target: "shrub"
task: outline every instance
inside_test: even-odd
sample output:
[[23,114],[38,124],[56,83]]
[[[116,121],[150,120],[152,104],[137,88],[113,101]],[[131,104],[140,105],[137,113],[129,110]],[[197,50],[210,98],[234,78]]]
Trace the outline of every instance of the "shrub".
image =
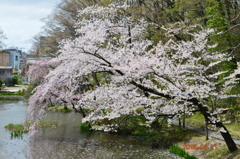
[[0,91],[2,89],[3,85],[4,82],[0,80]]
[[11,83],[12,87],[13,86],[17,84],[21,84],[22,76],[15,74],[13,76],[12,74]]
[[171,146],[169,150],[171,153],[179,155],[180,157],[184,157],[186,159],[198,159],[194,156],[189,155],[185,150],[184,150],[178,146],[176,145],[172,145],[174,146]]
[[89,131],[91,129],[91,125],[90,127],[87,123],[82,123],[80,127],[81,130],[84,131]]
[[10,131],[11,137],[22,137],[23,133],[26,133],[26,131],[23,125],[21,124],[13,124],[11,123],[7,125],[6,124],[5,128]]
[[25,95],[26,91],[27,90],[24,89],[20,90],[13,94],[18,95]]

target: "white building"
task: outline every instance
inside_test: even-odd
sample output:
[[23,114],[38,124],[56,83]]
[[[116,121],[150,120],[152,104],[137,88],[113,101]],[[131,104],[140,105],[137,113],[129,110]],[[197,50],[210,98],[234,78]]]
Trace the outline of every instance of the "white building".
[[20,73],[20,66],[19,68],[20,62],[20,56],[18,52],[10,52],[10,64],[13,68],[14,72]]
[[10,64],[13,68],[13,72],[16,73],[21,73],[20,66],[20,54],[18,50],[19,49],[7,49],[10,53]]

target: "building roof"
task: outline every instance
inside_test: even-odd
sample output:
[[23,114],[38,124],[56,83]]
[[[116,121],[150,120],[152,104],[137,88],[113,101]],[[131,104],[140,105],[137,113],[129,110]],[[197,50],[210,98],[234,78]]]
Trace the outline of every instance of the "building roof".
[[4,49],[0,49],[0,52],[5,53],[10,53],[8,50]]
[[13,69],[13,67],[11,66],[0,66],[0,69]]

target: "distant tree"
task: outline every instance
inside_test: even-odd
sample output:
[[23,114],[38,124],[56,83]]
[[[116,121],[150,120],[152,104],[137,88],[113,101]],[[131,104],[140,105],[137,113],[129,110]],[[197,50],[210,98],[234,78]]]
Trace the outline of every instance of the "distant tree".
[[61,40],[68,38],[74,38],[77,36],[76,31],[76,22],[79,20],[78,11],[83,9],[89,6],[97,4],[98,0],[62,0],[55,8],[51,14],[42,20],[45,24],[43,31],[34,37],[33,41],[32,52],[37,52],[38,55],[44,56],[57,57],[59,48],[58,47]]
[[6,39],[6,35],[5,37],[4,33],[0,27],[0,47],[4,44],[2,40]]
[[[210,28],[214,29],[215,33],[214,31],[212,38],[211,36],[211,42],[216,43],[218,43],[218,45],[215,49],[215,50],[220,51],[227,51],[232,55],[233,55],[235,59],[235,64],[237,59],[238,62],[240,58],[240,57],[237,53],[237,50],[239,50],[240,42],[239,44],[240,38],[240,34],[239,30],[240,26],[240,14],[236,14],[236,11],[240,11],[239,6],[240,8],[239,4],[235,3],[230,3],[232,2],[224,0],[220,0],[212,1],[214,0],[209,0],[210,3],[208,7],[205,8],[207,17],[207,27]],[[238,7],[238,9],[235,8]]]

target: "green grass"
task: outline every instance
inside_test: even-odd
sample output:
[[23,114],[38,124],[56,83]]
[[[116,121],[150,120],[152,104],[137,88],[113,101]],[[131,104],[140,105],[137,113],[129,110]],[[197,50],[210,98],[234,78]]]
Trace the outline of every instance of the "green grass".
[[231,153],[227,147],[228,146],[220,146],[222,147],[218,147],[218,149],[214,150],[212,150],[208,152],[205,154],[206,158],[223,159],[223,158],[226,159],[239,159],[240,157],[240,150],[238,150],[234,152]]
[[196,112],[195,114],[186,118],[186,123],[188,124],[196,127],[205,129],[205,122],[204,124],[205,120],[204,117],[200,112]]
[[16,95],[12,92],[8,92],[4,93],[0,93],[0,96],[12,95]]
[[[186,123],[193,126],[200,128],[205,129],[205,127],[204,120],[205,122],[203,115],[198,112],[193,115],[186,118]],[[240,132],[239,134],[240,127],[240,123],[236,122],[234,122],[230,123],[224,124],[234,139],[235,138],[240,139]]]
[[60,126],[62,125],[57,122],[52,122],[40,121],[38,124],[38,128],[49,127],[53,127]]
[[25,130],[23,125],[21,124],[13,124],[11,123],[7,125],[4,127],[10,131],[15,132],[24,132],[24,130]]
[[240,123],[236,122],[232,122],[234,123],[225,124],[226,127],[234,139],[235,138],[240,139],[240,132],[239,134],[240,127]]
[[177,145],[174,145],[170,147],[169,151],[174,154],[176,154],[181,157],[184,157],[186,159],[198,159],[194,156],[189,155],[185,150],[184,150]]
[[10,131],[11,137],[20,137],[24,134],[22,133],[26,133],[27,132],[25,128],[22,124],[13,124],[11,123],[7,125],[6,124],[5,128]]
[[0,96],[0,100],[22,100],[24,98],[20,96],[8,96],[10,97],[4,96]]

